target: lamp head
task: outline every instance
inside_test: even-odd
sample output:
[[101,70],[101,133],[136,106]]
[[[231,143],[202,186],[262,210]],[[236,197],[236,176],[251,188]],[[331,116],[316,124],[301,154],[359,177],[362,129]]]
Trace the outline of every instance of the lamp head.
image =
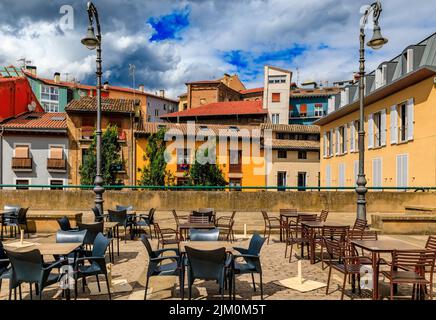
[[366,44],[370,47],[375,50],[377,50],[381,48],[387,43],[388,43],[388,39],[384,38],[381,33],[381,28],[377,25],[375,25],[374,29],[374,33],[372,39]]
[[88,27],[87,36],[81,40],[81,43],[86,46],[89,50],[92,50],[96,49],[99,44],[99,40],[96,37],[94,31],[94,29],[91,25]]

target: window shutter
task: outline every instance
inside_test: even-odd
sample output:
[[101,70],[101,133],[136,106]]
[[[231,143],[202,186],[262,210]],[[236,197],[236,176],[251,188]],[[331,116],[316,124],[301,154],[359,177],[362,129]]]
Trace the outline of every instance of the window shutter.
[[387,130],[386,125],[386,109],[383,109],[381,112],[381,146],[386,146],[386,134]]
[[334,136],[334,131],[335,130],[331,129],[330,134],[330,151],[328,155],[329,156],[333,156],[334,154],[334,147],[335,143]]
[[328,134],[324,133],[323,138],[323,157],[326,158],[327,156],[327,143],[328,143],[327,139],[327,135]]
[[340,141],[339,128],[336,128],[335,131],[335,154],[338,155],[340,154]]
[[397,106],[395,105],[391,107],[390,116],[390,128],[391,134],[390,132],[391,144],[393,145],[398,143],[398,115]]
[[327,165],[326,168],[326,178],[325,176],[326,181],[325,184],[326,182],[326,187],[331,187],[331,169],[330,165]]
[[355,152],[355,123],[353,120],[350,125],[350,152]]
[[[398,155],[397,158],[397,187],[399,188],[408,187],[408,155]],[[397,190],[400,191],[404,191],[402,190]]]
[[17,146],[15,149],[15,158],[29,158],[29,147],[27,146]]
[[407,105],[407,135],[408,141],[410,141],[414,139],[414,99],[412,98],[408,100]]
[[50,154],[49,158],[51,159],[58,160],[63,160],[63,148],[61,147],[51,147],[50,150]]
[[348,152],[348,124],[347,124],[345,125],[344,126],[344,136],[343,140],[344,142],[344,154],[347,154]]
[[371,114],[369,115],[368,126],[368,149],[372,149],[374,146],[374,123],[373,114]]

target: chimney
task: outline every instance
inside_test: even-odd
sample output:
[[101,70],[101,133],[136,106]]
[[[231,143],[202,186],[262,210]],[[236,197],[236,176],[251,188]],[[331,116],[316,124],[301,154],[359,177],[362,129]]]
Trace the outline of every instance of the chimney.
[[60,73],[58,72],[57,71],[54,75],[54,81],[55,83],[59,83],[61,82],[60,79]]
[[159,92],[159,96],[163,98],[165,98],[165,90],[160,90]]
[[36,77],[37,75],[37,67],[35,66],[26,66],[26,71],[30,72],[32,75]]
[[104,83],[103,88],[104,90],[108,90],[109,84],[107,81],[105,82]]
[[144,84],[140,84],[138,90],[142,92],[145,92],[145,88]]

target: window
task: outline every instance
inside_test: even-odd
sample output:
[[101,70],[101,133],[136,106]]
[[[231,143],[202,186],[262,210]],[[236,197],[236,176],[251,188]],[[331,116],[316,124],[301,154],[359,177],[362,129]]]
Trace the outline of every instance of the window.
[[157,108],[155,111],[155,117],[159,117],[159,111]]
[[275,84],[286,83],[286,75],[276,75],[274,76],[269,76],[269,83],[271,84]]
[[275,103],[280,103],[281,101],[281,94],[279,93],[272,93],[272,102]]
[[324,157],[328,157],[332,156],[332,135],[331,131],[329,131],[324,133]]
[[405,103],[404,103],[399,106],[399,140],[400,142],[404,142],[407,141],[407,107]]
[[63,187],[64,183],[63,180],[51,180],[50,182],[50,186],[51,186],[50,190],[63,190],[62,185]]
[[301,104],[300,107],[300,117],[304,117],[303,118],[307,117],[307,105],[305,104]]
[[299,151],[298,154],[298,159],[301,160],[306,160],[307,158],[307,152],[305,151]]
[[302,192],[306,191],[307,183],[307,173],[305,172],[298,172],[298,189],[301,193]]
[[287,159],[287,151],[285,150],[278,150],[278,159]]
[[26,159],[30,158],[29,151],[29,146],[27,145],[16,145],[15,148],[14,153],[14,157],[20,159]]
[[359,126],[359,122],[358,120],[350,123],[350,152],[357,152],[358,150],[358,138]]
[[240,188],[242,184],[242,180],[240,179],[231,178],[233,179],[229,179],[229,186],[234,188],[229,189],[232,191],[242,191],[242,189]]
[[61,146],[51,146],[49,152],[49,159],[58,160],[63,160],[64,156],[64,148]]
[[342,155],[347,153],[347,127],[345,126],[341,126],[338,131],[339,137],[339,144],[338,148],[339,154],[341,154]]
[[187,110],[188,104],[187,103],[183,103],[183,107],[182,105],[183,110]]
[[184,172],[189,170],[190,166],[190,149],[177,149],[177,171],[180,172]]
[[324,113],[323,107],[324,106],[316,104],[318,105],[315,105],[314,110],[314,116],[317,117],[321,117],[325,114]]
[[381,124],[381,113],[379,112],[374,114],[374,124],[375,134],[374,138],[375,142],[375,147],[379,147],[382,145],[381,140],[382,131],[380,130],[382,129]]
[[88,149],[83,149],[81,150],[82,158],[82,165],[83,167],[88,151]]
[[272,124],[280,124],[280,114],[272,114]]
[[41,85],[41,103],[43,106],[45,111],[48,112],[59,112],[59,90],[57,87],[51,86]]
[[368,146],[370,148],[374,148],[382,147],[386,145],[386,111],[384,108],[383,110],[374,114],[369,115],[369,121],[368,125],[369,127],[368,132],[369,137]]
[[29,190],[30,181],[29,180],[19,179],[21,180],[16,180],[16,182],[15,184],[17,185],[16,190]]

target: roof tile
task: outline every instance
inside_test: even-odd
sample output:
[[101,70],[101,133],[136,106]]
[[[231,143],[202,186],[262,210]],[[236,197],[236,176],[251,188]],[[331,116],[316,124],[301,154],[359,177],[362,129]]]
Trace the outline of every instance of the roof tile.
[[[128,99],[118,99],[102,98],[102,112],[125,113],[135,113],[135,101]],[[66,107],[65,110],[68,112],[80,112],[97,111],[97,97],[83,97],[83,98],[76,100],[71,101]]]

